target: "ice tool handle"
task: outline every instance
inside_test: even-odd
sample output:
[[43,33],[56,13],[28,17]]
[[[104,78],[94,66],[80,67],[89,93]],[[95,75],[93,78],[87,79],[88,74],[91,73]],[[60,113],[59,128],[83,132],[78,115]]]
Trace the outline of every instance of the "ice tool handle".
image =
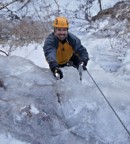
[[83,68],[83,64],[82,62],[79,66],[78,70],[80,78],[80,82],[82,79]]
[[56,69],[55,72],[55,76],[58,81],[60,79],[60,75],[57,71]]
[[60,80],[60,75],[57,71],[56,69],[55,71],[55,76],[57,80],[56,85],[57,85],[57,90],[56,94],[58,99],[58,101],[61,105],[60,96],[59,85],[59,81],[58,80]]

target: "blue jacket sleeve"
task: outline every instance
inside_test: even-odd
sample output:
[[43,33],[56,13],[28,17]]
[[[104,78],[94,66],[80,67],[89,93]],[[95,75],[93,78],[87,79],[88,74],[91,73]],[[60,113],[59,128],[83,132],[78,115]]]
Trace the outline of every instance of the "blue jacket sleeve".
[[51,34],[46,38],[43,48],[45,56],[46,59],[49,64],[51,61],[56,61],[54,62],[58,61],[56,59],[56,53],[57,45],[56,40],[53,34],[54,33]]

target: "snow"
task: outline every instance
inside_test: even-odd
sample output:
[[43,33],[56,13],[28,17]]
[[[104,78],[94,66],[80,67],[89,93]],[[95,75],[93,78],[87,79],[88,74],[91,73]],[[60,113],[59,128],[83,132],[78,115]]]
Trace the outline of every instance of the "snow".
[[[114,38],[116,45],[113,49],[110,42],[112,39],[105,37],[103,33],[100,30],[109,25],[108,20],[98,22],[98,26],[95,24],[93,29],[88,29],[87,33],[83,28],[80,32],[78,27],[73,27],[72,32],[77,35],[81,39],[83,44],[87,49],[90,56],[90,60],[87,67],[88,71],[83,71],[83,80],[80,82],[78,71],[72,67],[67,67],[61,68],[65,77],[57,82],[48,68],[48,65],[45,59],[43,51],[43,44],[32,43],[27,46],[17,47],[16,51],[11,52],[11,56],[7,57],[0,55],[0,80],[4,84],[0,86],[0,144],[39,144],[47,143],[52,144],[84,144],[88,143],[93,144],[129,144],[130,140],[126,130],[119,119],[120,118],[126,128],[130,131],[130,121],[129,117],[130,109],[130,100],[129,96],[130,90],[130,50],[125,48],[120,50],[118,42]],[[61,104],[59,104],[56,94],[57,88],[60,93]],[[112,106],[119,117],[117,117],[111,108],[110,105]],[[105,5],[109,6],[109,4],[114,1],[106,1]],[[8,51],[9,46],[5,46],[4,49]],[[98,88],[94,82],[98,85],[102,92],[102,94]],[[106,97],[110,104],[104,99],[103,95]],[[116,23],[113,28],[113,29],[117,27]],[[94,81],[91,79],[90,74],[94,80]],[[1,45],[0,49],[3,49]],[[112,35],[113,30],[110,34]]]
[[26,58],[27,59],[31,60],[37,65],[41,67],[43,67],[48,68],[48,64],[44,61],[46,61],[44,55],[43,50],[42,46],[43,48],[43,44],[40,45],[36,43],[30,43],[28,46],[18,47],[17,50],[13,51],[11,54],[11,55],[15,55]]
[[35,114],[38,114],[39,112],[37,108],[33,105],[31,105],[31,110],[30,111]]
[[[102,8],[102,9],[106,9],[114,6],[114,3],[115,5],[118,1],[119,2],[123,0],[113,0],[115,1],[111,0],[101,0]],[[94,3],[91,9],[92,16],[96,15],[100,10],[99,7],[98,0],[97,0],[95,1],[94,2]]]
[[[36,14],[35,9],[37,9],[40,15],[45,16],[46,13],[47,15],[46,11],[43,12],[42,9],[42,5],[44,8],[44,5],[48,6],[49,4],[52,5],[47,11],[51,14],[50,10],[51,12],[52,8],[53,10],[58,9],[58,7],[55,1],[49,0],[37,0],[37,2],[33,1],[30,2],[29,7],[28,6],[23,9],[23,10],[19,12],[19,10],[17,13],[17,10],[23,6],[26,2],[26,0],[25,1],[21,3],[17,2],[13,3],[13,4],[8,6],[8,8],[12,10],[15,13],[16,10],[16,14],[21,17],[23,16],[23,12],[26,11],[28,11],[28,16],[34,17],[32,18],[35,19],[37,18],[37,12]],[[75,12],[78,8],[78,5],[82,3],[85,3],[85,0],[75,0],[77,1],[71,0],[73,1],[68,0],[62,1],[64,0],[59,0],[57,1],[60,8],[61,13],[64,15],[68,17],[70,17],[67,14],[67,10],[69,10],[73,13],[74,10]],[[121,0],[103,0],[101,1],[102,3],[102,8],[104,9],[112,7],[114,4],[120,1],[123,1]],[[90,12],[92,16],[96,15],[99,11],[99,7],[98,0],[94,0],[96,1],[93,3],[92,9],[91,7]],[[7,0],[3,3],[7,2],[9,2],[12,0]],[[5,8],[3,11],[3,14],[5,14],[4,12]],[[40,5],[41,7],[38,6]],[[63,13],[64,11],[64,14]]]
[[122,75],[124,71],[127,75],[128,74],[130,73],[130,50],[128,49],[126,53],[125,57],[123,61],[121,69],[120,68],[120,73],[122,73]]

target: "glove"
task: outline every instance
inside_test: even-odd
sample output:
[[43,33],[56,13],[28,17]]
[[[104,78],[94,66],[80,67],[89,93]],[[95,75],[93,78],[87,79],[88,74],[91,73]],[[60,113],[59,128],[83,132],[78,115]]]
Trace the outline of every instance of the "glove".
[[86,60],[82,60],[80,64],[84,64],[82,65],[83,69],[83,70],[87,70],[86,65],[87,67],[88,61],[90,59],[84,59]]
[[57,79],[57,75],[56,75],[57,73],[60,77],[58,78],[62,79],[63,78],[63,74],[60,68],[56,67],[52,69],[51,69],[53,73],[53,74]]
[[58,65],[56,61],[51,61],[49,64],[51,70],[54,76],[57,77],[56,74],[56,73],[59,74],[61,80],[63,78],[63,74]]

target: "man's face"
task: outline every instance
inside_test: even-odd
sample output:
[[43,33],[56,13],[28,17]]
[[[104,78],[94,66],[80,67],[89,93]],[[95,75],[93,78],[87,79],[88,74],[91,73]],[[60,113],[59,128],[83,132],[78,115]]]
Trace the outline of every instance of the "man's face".
[[68,29],[66,28],[55,28],[54,30],[54,34],[57,38],[58,36],[58,39],[62,41],[66,39],[68,33]]

